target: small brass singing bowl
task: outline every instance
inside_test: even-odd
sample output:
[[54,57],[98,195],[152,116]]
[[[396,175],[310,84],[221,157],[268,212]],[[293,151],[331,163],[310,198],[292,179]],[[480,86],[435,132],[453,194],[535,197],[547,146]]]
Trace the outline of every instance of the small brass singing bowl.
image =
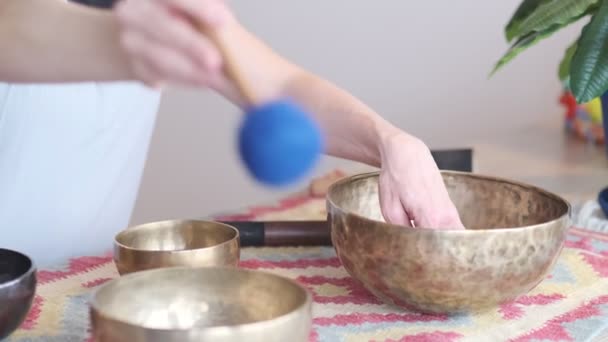
[[207,267],[197,268],[175,267],[137,272],[113,280],[103,285],[94,293],[90,306],[90,313],[93,336],[98,342],[180,342],[199,341],[232,342],[241,341],[262,342],[308,341],[312,322],[311,297],[307,290],[293,280],[269,273],[230,267]]
[[130,227],[116,235],[114,243],[114,261],[120,275],[146,270],[158,268],[187,266],[192,267],[227,266],[238,266],[240,255],[239,231],[232,226],[217,222],[200,220],[167,220]]
[[563,247],[570,221],[571,206],[567,201],[556,195],[532,186],[508,180],[467,173],[444,171],[442,175],[450,196],[456,207],[467,230],[439,230],[432,227],[406,227],[386,223],[380,209],[378,190],[378,173],[361,174],[338,181],[330,187],[327,198],[328,219],[331,225],[331,238],[339,259],[350,275],[381,300],[388,304],[425,313],[456,313],[485,311],[525,294],[538,285],[553,267]]

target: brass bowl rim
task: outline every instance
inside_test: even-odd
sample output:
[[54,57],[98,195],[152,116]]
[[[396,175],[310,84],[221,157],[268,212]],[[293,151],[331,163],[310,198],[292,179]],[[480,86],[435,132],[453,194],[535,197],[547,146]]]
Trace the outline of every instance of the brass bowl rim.
[[24,258],[30,263],[30,267],[24,272],[18,276],[8,281],[0,283],[0,290],[2,290],[14,286],[23,280],[31,276],[33,276],[36,281],[37,275],[37,266],[31,257],[24,253],[12,249],[4,248],[0,248],[1,250],[15,254],[20,256]]
[[[129,227],[116,234],[114,238],[114,245],[122,249],[142,253],[154,253],[165,254],[172,253],[190,253],[198,251],[203,251],[216,248],[227,245],[236,241],[238,245],[240,242],[240,231],[235,227],[225,223],[211,220],[197,219],[167,219],[165,220],[155,221]],[[235,234],[235,236],[223,242],[209,246],[203,247],[170,250],[148,249],[135,248],[121,243],[118,241],[119,237],[131,230],[137,229],[156,224],[165,223],[172,223],[174,222],[197,222],[214,224],[232,230]]]
[[503,227],[478,229],[444,229],[422,228],[416,228],[388,223],[368,218],[351,211],[348,211],[336,204],[332,198],[334,192],[337,187],[356,180],[380,176],[380,171],[365,172],[352,175],[341,179],[331,184],[328,189],[326,196],[326,200],[334,209],[368,223],[373,224],[381,224],[388,229],[394,229],[405,230],[422,234],[436,234],[455,235],[472,234],[499,233],[499,234],[517,231],[526,231],[546,228],[550,224],[566,219],[570,222],[572,211],[572,207],[570,203],[562,197],[554,193],[533,185],[522,182],[494,176],[470,172],[446,170],[440,170],[441,174],[462,176],[466,177],[493,181],[510,184],[530,189],[536,191],[553,199],[561,202],[566,205],[566,213],[552,220],[537,224],[518,227],[507,228]]
[[[311,294],[308,289],[295,280],[288,277],[276,274],[269,271],[248,269],[237,267],[222,266],[200,267],[177,266],[173,267],[146,270],[128,274],[109,281],[99,287],[94,291],[89,304],[91,310],[101,319],[106,322],[122,325],[132,329],[144,330],[151,332],[164,332],[183,333],[195,330],[200,331],[206,334],[212,334],[217,331],[236,328],[241,329],[261,327],[279,322],[288,320],[302,312],[312,310],[313,303]],[[153,328],[128,322],[115,318],[101,310],[97,301],[98,293],[115,283],[121,282],[127,279],[154,273],[164,273],[173,271],[174,270],[200,271],[203,272],[207,270],[215,270],[244,273],[257,274],[283,280],[293,285],[296,289],[304,294],[304,299],[301,304],[284,314],[267,320],[241,324],[206,327],[174,328]],[[305,315],[310,322],[312,321],[311,315]]]

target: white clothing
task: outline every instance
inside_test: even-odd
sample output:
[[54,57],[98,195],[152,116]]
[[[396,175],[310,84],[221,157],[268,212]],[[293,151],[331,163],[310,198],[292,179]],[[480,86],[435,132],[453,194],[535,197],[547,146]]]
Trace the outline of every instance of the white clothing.
[[9,248],[28,254],[39,267],[65,261],[72,256],[94,255],[111,250],[114,235],[128,225],[138,190],[159,103],[159,93],[139,85],[130,83],[82,83],[62,85],[18,84],[0,83],[0,248]]

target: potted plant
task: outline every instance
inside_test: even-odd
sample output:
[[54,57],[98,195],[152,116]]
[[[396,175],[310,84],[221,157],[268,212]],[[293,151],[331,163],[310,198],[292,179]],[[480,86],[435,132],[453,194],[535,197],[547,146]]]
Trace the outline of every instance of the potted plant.
[[[512,45],[497,63],[492,73],[500,69],[525,50],[562,29],[580,20],[588,20],[577,39],[566,49],[558,70],[558,76],[564,86],[564,93],[560,101],[568,108],[567,120],[577,123],[581,113],[586,114],[590,129],[596,129],[595,134],[605,142],[608,150],[608,94],[608,0],[523,0],[505,27],[506,40]],[[587,132],[594,134],[593,130]]]

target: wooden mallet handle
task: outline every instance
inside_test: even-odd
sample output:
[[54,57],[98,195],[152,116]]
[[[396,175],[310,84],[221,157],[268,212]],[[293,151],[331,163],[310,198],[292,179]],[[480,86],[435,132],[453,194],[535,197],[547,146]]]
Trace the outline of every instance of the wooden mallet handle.
[[230,46],[226,40],[226,35],[223,35],[221,31],[211,29],[207,29],[204,25],[199,25],[199,30],[215,44],[221,55],[224,63],[223,64],[227,75],[234,83],[238,90],[244,98],[248,105],[252,105],[257,104],[258,100],[250,83],[246,79],[237,62],[236,63],[236,58],[230,50],[229,47]]

